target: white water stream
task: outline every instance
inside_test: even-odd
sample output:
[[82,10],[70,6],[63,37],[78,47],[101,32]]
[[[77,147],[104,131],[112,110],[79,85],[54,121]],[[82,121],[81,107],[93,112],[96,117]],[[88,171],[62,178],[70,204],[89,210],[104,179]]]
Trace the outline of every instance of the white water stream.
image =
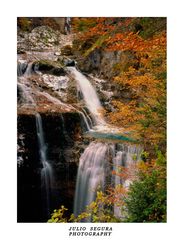
[[40,114],[37,113],[36,116],[36,122],[37,134],[39,146],[40,159],[43,167],[42,166],[41,175],[41,185],[43,193],[43,197],[45,198],[45,207],[47,211],[48,216],[49,218],[50,210],[50,204],[51,192],[53,180],[53,173],[52,168],[47,159],[46,148],[46,146],[44,138],[44,133],[42,124],[42,120]]
[[[77,177],[74,208],[74,213],[76,216],[85,210],[86,206],[96,199],[96,193],[98,189],[105,190],[106,184],[106,178],[111,175],[112,170],[118,171],[118,168],[123,165],[129,167],[131,163],[135,162],[133,159],[136,157],[138,160],[140,153],[140,149],[135,146],[127,146],[123,144],[118,144],[122,147],[117,151],[115,144],[104,143],[98,142],[91,142],[89,146],[85,150],[81,156],[79,161],[79,165]],[[107,124],[104,119],[102,113],[103,109],[95,89],[87,78],[74,67],[68,67],[69,71],[77,82],[80,90],[82,94],[86,105],[95,123],[91,128],[88,123],[90,117],[86,118],[87,112],[85,111],[84,117],[87,127],[87,131],[97,131],[103,133],[108,133],[116,135],[120,129],[114,127]],[[128,188],[130,181],[128,180],[124,181],[118,176],[116,174],[111,183],[115,186],[121,184]],[[114,205],[114,215],[119,218],[122,218],[121,207]],[[113,167],[110,167],[109,156],[110,151],[112,156]],[[85,221],[91,221],[89,219]]]
[[108,162],[106,158],[107,158],[108,145],[107,144],[99,143],[92,142],[85,150],[81,157],[80,158],[77,179],[75,198],[74,209],[74,214],[77,215],[84,211],[86,206],[94,200],[96,196],[96,194],[97,186],[104,190],[105,178],[105,170],[107,166]]
[[94,88],[88,79],[80,72],[74,67],[68,67],[68,69],[76,80],[83,95],[85,103],[91,114],[97,126],[98,125],[104,125],[105,123],[105,122],[102,115],[102,111],[103,109],[100,102],[96,92]]

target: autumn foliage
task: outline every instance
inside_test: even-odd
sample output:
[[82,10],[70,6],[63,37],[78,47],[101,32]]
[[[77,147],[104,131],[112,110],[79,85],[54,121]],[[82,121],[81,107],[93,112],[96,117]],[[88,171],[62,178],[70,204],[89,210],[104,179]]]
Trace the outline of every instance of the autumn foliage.
[[[161,155],[163,159],[166,159],[166,60],[166,46],[167,42],[166,35],[166,20],[163,18],[91,18],[84,21],[93,21],[93,25],[80,32],[79,38],[83,41],[90,42],[89,49],[87,49],[84,55],[88,54],[96,48],[100,48],[106,51],[117,51],[128,52],[132,54],[136,60],[136,64],[132,62],[129,67],[121,71],[111,80],[124,91],[129,93],[129,99],[116,99],[112,101],[115,111],[106,114],[106,118],[112,123],[124,128],[131,133],[133,137],[137,139],[144,149],[144,153],[142,157],[144,161],[141,166],[137,166],[138,174],[134,174],[137,179],[132,179],[133,183],[130,188],[127,199],[124,202],[129,210],[129,221],[154,221],[166,221],[166,160],[161,164],[157,162]],[[131,177],[131,173],[126,169],[122,169],[121,174],[122,178]],[[111,196],[120,196],[112,191]],[[114,197],[114,201],[119,201],[120,197]],[[140,190],[144,196],[144,199],[141,198]],[[82,19],[77,20],[82,22]],[[143,201],[140,203],[139,199]]]
[[125,70],[120,71],[112,80],[121,87],[124,91],[129,93],[130,97],[128,102],[122,99],[114,100],[112,103],[116,110],[115,112],[107,113],[106,117],[112,123],[125,128],[133,134],[133,136],[139,140],[146,150],[150,150],[154,153],[155,144],[165,153],[166,141],[165,143],[166,133],[166,23],[164,18],[108,18],[102,17],[100,18],[75,18],[73,22],[75,30],[79,32],[79,38],[81,42],[89,43],[88,49],[84,52],[84,56],[86,56],[96,48],[100,48],[106,51],[120,51],[125,52],[127,51],[133,55],[136,60],[136,63],[130,63],[130,67]]
[[[72,221],[79,221],[84,218],[91,217],[93,222],[101,222],[121,221],[114,218],[110,209],[115,205],[121,207],[124,217],[123,221],[132,222],[166,222],[166,71],[166,20],[163,18],[104,18],[75,18],[73,21],[73,27],[77,33],[80,43],[86,46],[83,55],[86,56],[97,48],[101,48],[104,51],[115,51],[128,52],[132,54],[136,60],[136,64],[131,63],[129,67],[119,72],[111,81],[124,91],[129,93],[129,99],[114,99],[111,103],[116,111],[106,113],[106,119],[119,127],[123,127],[127,131],[141,144],[144,150],[141,157],[143,161],[133,164],[127,168],[122,166],[118,172],[114,171],[113,174],[120,176],[125,182],[128,178],[131,182],[129,189],[122,185],[113,188],[111,185],[106,193],[97,193],[97,199],[91,205],[87,207],[86,212]],[[103,208],[100,207],[103,202]]]

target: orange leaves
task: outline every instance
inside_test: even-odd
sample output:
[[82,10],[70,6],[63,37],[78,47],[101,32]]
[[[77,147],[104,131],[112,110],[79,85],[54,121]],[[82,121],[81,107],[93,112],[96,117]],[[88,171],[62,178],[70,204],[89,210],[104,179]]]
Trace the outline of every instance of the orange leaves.
[[160,93],[160,90],[158,86],[159,85],[159,81],[156,79],[154,77],[151,73],[146,73],[144,74],[140,73],[132,67],[131,68],[130,66],[129,71],[123,73],[119,76],[117,76],[114,80],[125,87],[125,88],[131,90],[134,95],[134,97],[138,97],[142,99],[147,98],[149,99],[155,97],[153,98],[159,97]]
[[132,163],[129,163],[128,167],[118,166],[118,170],[115,171],[114,169],[112,172],[112,174],[117,176],[121,178],[125,181],[128,180],[133,181],[136,177],[135,172],[136,174],[137,168],[137,163],[136,161]]
[[[148,68],[143,68],[138,71],[134,68],[130,67],[128,71],[123,73],[115,78],[115,81],[122,86],[124,90],[129,92],[132,100],[124,103],[119,101],[114,101],[112,102],[115,108],[116,108],[116,112],[110,113],[108,117],[113,123],[128,128],[129,131],[135,131],[139,133],[138,135],[139,141],[140,139],[144,145],[148,143],[153,146],[156,144],[159,145],[164,143],[165,135],[165,124],[166,120],[165,113],[165,99],[166,95],[165,84],[163,80],[156,79],[154,75],[154,70]],[[165,71],[164,66],[155,67],[155,74],[158,74],[160,70]],[[149,62],[147,62],[147,66],[149,65],[151,66]],[[159,68],[158,73],[156,70]],[[164,62],[162,60],[162,65]]]
[[123,200],[123,198],[127,196],[127,194],[128,190],[122,185],[118,185],[114,188],[109,188],[107,192],[108,192],[108,201],[112,204],[114,205],[115,203],[117,206],[121,206],[121,207],[125,204]]
[[119,101],[113,101],[114,108],[115,106],[117,110],[117,112],[115,113],[111,113],[108,115],[108,119],[115,124],[116,124],[119,126],[126,127],[126,128],[133,124],[141,118],[141,114],[137,113],[136,110],[136,102],[132,101],[128,104],[125,104]]
[[119,33],[113,34],[109,40],[107,42],[107,50],[113,51],[116,50],[121,50],[125,51],[126,50],[130,50],[138,52],[150,53],[153,51],[159,51],[164,48],[165,50],[166,44],[166,33],[164,32],[158,35],[153,38],[146,40],[140,37],[138,33],[129,32],[125,32],[123,33]]
[[[160,31],[159,32],[160,26],[154,23],[154,27],[149,25],[151,19],[125,18],[81,18],[79,23],[83,26],[87,26],[86,30],[82,32],[82,37],[89,48],[90,49],[85,50],[85,56],[95,49],[99,47],[104,50],[115,51],[123,51],[127,58],[127,64],[123,58],[121,58],[118,63],[118,76],[114,77],[114,82],[121,87],[117,91],[120,97],[118,100],[112,102],[115,110],[116,111],[106,114],[107,119],[117,125],[133,131],[138,138],[142,141],[144,145],[150,144],[152,147],[156,144],[164,146],[166,115],[165,111],[166,105],[166,30]],[[140,19],[143,25],[142,32],[134,28],[136,23],[139,23]],[[129,68],[129,70],[127,66],[133,66]]]
[[116,33],[110,36],[112,37],[107,41],[107,50],[113,51],[116,50],[136,50],[137,47],[142,43],[142,39],[136,34],[135,34],[132,32],[128,32],[124,33]]
[[166,47],[166,32],[162,32],[156,35],[149,39],[143,39],[139,34],[139,32],[134,33],[130,26],[135,18],[119,18],[113,17],[109,18],[105,17],[99,17],[95,18],[74,18],[74,25],[78,26],[78,28],[83,30],[81,37],[83,39],[97,38],[103,35],[109,36],[104,45],[106,49],[111,51],[120,50],[130,50],[138,52],[146,52],[148,53],[152,51],[158,51]]

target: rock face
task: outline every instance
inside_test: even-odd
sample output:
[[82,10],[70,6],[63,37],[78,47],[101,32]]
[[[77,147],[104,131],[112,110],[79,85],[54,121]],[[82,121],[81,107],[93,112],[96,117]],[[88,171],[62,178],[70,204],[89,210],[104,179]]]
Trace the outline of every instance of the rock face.
[[41,60],[33,63],[33,68],[36,68],[38,72],[39,70],[40,72],[54,75],[59,76],[65,76],[66,74],[66,72],[61,64],[59,64],[59,62],[50,61],[46,60]]
[[23,53],[27,51],[47,51],[51,50],[54,52],[60,52],[61,47],[66,45],[70,45],[73,38],[73,35],[65,35],[60,33],[62,32],[55,30],[48,26],[39,26],[28,32],[19,30],[17,38],[17,52],[19,53]]
[[[50,202],[51,213],[55,208],[59,208],[61,204],[65,205],[70,210],[69,213],[72,213],[75,188],[75,180],[77,172],[79,156],[83,150],[81,122],[80,115],[77,113],[65,113],[63,114],[41,114],[45,138],[47,157],[54,173],[54,177]],[[44,222],[48,220],[48,218],[43,208],[44,196],[42,195],[41,182],[41,173],[42,165],[40,160],[37,135],[35,115],[18,115],[18,158],[20,160],[18,167],[18,222]]]
[[130,66],[138,64],[138,60],[135,56],[133,52],[127,51],[105,51],[102,49],[98,48],[94,50],[86,57],[78,59],[78,65],[80,69],[84,72],[88,73],[92,73],[101,78],[108,79],[110,79],[119,74],[120,72],[125,70]]
[[26,32],[20,32],[18,36],[18,40],[17,47],[18,51],[42,50],[47,50],[59,44],[59,36],[60,36],[59,32],[55,31],[51,28],[47,26],[39,26],[41,27],[34,28],[30,33]]

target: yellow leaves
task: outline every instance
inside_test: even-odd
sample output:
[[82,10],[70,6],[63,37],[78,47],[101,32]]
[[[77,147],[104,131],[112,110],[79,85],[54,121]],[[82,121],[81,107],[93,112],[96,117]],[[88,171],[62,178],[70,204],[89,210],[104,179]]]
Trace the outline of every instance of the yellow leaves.
[[138,169],[144,171],[146,171],[148,169],[148,165],[146,165],[144,161],[139,161],[137,165]]
[[[87,21],[84,25],[88,26],[88,31],[84,32],[83,37],[85,39],[91,43],[88,53],[99,46],[103,47],[103,49],[112,51],[119,50],[123,51],[128,50],[135,58],[128,63],[125,71],[123,72],[121,68],[121,73],[113,79],[114,81],[121,86],[122,95],[122,99],[113,102],[115,112],[106,114],[107,119],[118,126],[123,127],[133,132],[135,136],[140,139],[145,146],[163,143],[165,136],[165,115],[164,110],[166,102],[166,89],[165,85],[166,71],[166,31],[155,33],[148,38],[142,38],[139,32],[136,33],[131,31],[132,28],[126,26],[135,18],[125,18],[124,20],[115,18],[107,18],[102,18],[86,19]],[[132,66],[127,70],[128,65]],[[119,63],[121,67],[121,62]]]
[[102,199],[103,195],[103,193],[104,192],[100,191],[98,192],[97,193],[97,199]]
[[92,204],[89,205],[90,208],[95,208],[97,205],[94,201],[90,203]]
[[[139,136],[139,139],[142,139],[143,143],[149,142],[152,146],[155,144],[159,144],[160,140],[163,142],[165,137],[165,132],[164,125],[165,127],[164,110],[163,112],[166,96],[165,81],[156,78],[155,76],[165,72],[166,65],[165,56],[164,52],[156,51],[151,51],[152,55],[149,54],[149,57],[143,53],[137,54],[137,57],[141,60],[142,67],[138,70],[132,67],[129,68],[127,72],[122,73],[114,79],[117,83],[122,85],[125,91],[131,92],[131,98],[135,100],[127,103],[117,102],[117,101],[112,103],[116,108],[116,112],[109,115],[109,119],[115,123],[124,127],[128,127],[129,131],[133,130],[138,132],[137,137]],[[157,38],[154,42],[158,42]]]
[[114,204],[117,205],[122,206],[124,205],[124,201],[123,199],[127,194],[128,191],[127,188],[126,188],[121,184],[118,185],[114,188],[109,188],[108,191],[108,200],[111,205],[113,204],[114,206]]
[[155,95],[159,95],[159,89],[158,87],[159,81],[155,79],[153,75],[150,73],[149,72],[147,73],[142,74],[138,72],[132,67],[130,67],[128,71],[123,73],[119,76],[117,76],[114,80],[122,85],[126,88],[130,90],[132,90],[132,92],[135,96],[137,95],[142,97],[149,97],[150,93],[154,94]]
[[57,210],[56,208],[53,213],[51,215],[51,219],[48,220],[48,223],[54,223],[67,222],[67,220],[68,219],[64,218],[64,215],[65,211],[69,210],[62,205],[60,209]]
[[81,222],[81,221],[90,217],[91,217],[91,213],[87,212],[82,212],[81,214],[77,216],[78,217],[74,219],[74,222]]

